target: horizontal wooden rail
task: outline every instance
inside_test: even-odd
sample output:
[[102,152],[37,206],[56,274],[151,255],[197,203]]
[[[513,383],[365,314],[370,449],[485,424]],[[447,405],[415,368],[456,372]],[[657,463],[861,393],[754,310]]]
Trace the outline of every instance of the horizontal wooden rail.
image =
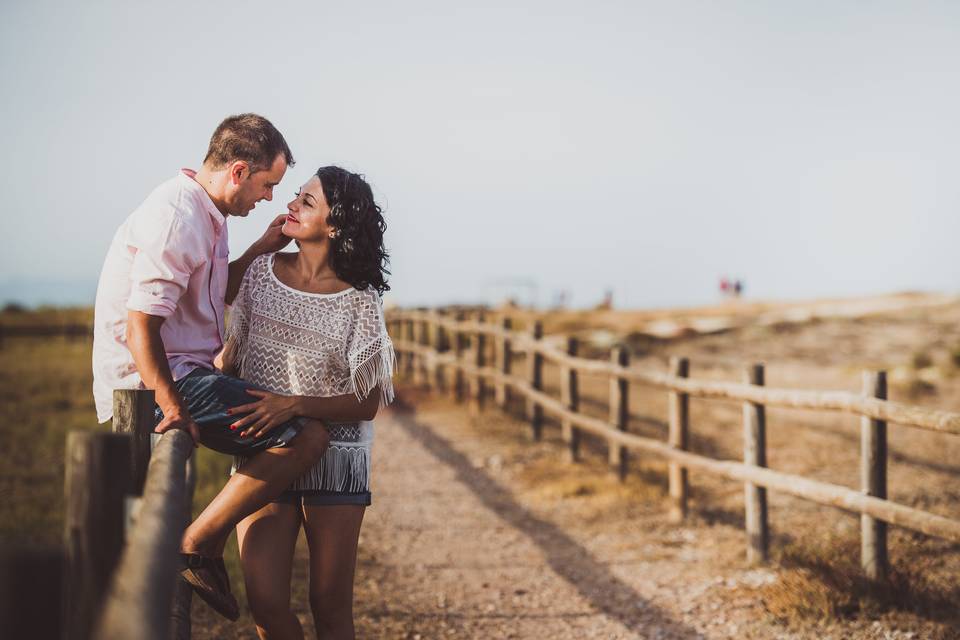
[[163,435],[152,452],[143,493],[144,497],[130,538],[125,547],[109,593],[97,637],[103,639],[139,638],[161,640],[169,635],[171,603],[177,574],[179,545],[184,526],[184,506],[188,499],[187,462],[194,449],[192,438],[183,430],[172,430]]
[[[581,374],[611,376],[687,394],[694,397],[749,402],[774,407],[844,412],[909,427],[920,428],[931,431],[960,435],[960,413],[925,408],[892,401],[866,397],[845,391],[823,391],[762,387],[739,383],[701,380],[674,376],[665,373],[633,367],[621,367],[608,361],[589,359],[570,355],[561,348],[543,340],[534,340],[528,333],[506,331],[497,325],[474,322],[460,322],[447,319],[441,321],[446,329],[467,334],[480,330],[485,334],[508,340],[513,352],[542,355],[545,360]],[[430,347],[399,339],[394,341],[398,348],[424,355],[431,351]],[[433,317],[418,311],[412,318],[428,318]],[[411,317],[404,312],[403,319]]]
[[[510,388],[511,392],[524,397],[555,417],[604,439],[609,443],[640,451],[656,454],[686,467],[778,491],[814,502],[869,516],[908,529],[960,543],[960,522],[865,494],[860,491],[762,467],[729,460],[718,460],[681,450],[661,441],[614,429],[607,421],[569,410],[563,401],[534,388],[523,376],[505,374],[495,366],[478,367],[449,353],[439,354],[427,346],[396,340],[396,349],[423,358],[429,368],[439,365],[453,367],[467,376],[476,376]],[[640,379],[665,388],[700,397],[740,400],[757,404],[773,404],[798,408],[844,410],[872,417],[876,414],[893,421],[917,424],[904,419],[928,419],[940,413],[960,420],[960,416],[856,396],[843,392],[811,392],[779,390],[743,384],[704,382],[663,374],[651,374],[602,362],[612,374],[632,380]],[[577,365],[578,357],[565,360],[566,366]],[[799,394],[797,401],[784,394]],[[905,414],[904,407],[914,412]]]

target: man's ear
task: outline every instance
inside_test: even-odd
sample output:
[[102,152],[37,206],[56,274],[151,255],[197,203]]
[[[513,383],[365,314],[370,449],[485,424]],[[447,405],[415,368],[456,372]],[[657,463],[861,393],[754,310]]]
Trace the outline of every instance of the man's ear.
[[235,184],[239,184],[248,177],[249,177],[250,173],[249,165],[244,160],[237,160],[231,164],[229,174],[233,183]]

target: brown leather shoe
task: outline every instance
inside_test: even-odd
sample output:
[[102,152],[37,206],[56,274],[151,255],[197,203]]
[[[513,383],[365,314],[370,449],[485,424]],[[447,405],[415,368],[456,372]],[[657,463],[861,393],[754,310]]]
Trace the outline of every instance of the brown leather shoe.
[[216,611],[229,620],[236,621],[239,617],[239,606],[231,592],[229,578],[222,558],[213,558],[191,553],[180,553],[183,567],[180,574],[192,587],[197,594]]

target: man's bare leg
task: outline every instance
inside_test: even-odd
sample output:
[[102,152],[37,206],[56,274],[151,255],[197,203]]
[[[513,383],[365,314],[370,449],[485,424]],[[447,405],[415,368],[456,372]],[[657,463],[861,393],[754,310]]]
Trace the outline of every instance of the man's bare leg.
[[224,487],[184,533],[181,545],[182,552],[194,553],[209,557],[219,557],[230,533],[243,518],[259,510],[287,489],[291,483],[320,459],[329,444],[329,433],[321,422],[310,420],[288,446],[269,449],[258,454],[246,462],[240,470],[233,474]]

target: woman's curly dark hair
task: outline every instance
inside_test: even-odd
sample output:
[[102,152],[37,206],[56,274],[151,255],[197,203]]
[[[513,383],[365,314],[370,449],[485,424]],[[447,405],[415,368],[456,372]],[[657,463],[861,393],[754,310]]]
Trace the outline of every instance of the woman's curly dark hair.
[[319,168],[315,175],[320,179],[324,195],[330,208],[327,224],[335,229],[335,235],[331,240],[331,266],[338,277],[360,291],[372,286],[381,295],[390,288],[384,277],[391,272],[387,268],[389,256],[384,247],[383,238],[386,226],[381,207],[374,201],[372,189],[362,176],[336,166],[326,166]]

